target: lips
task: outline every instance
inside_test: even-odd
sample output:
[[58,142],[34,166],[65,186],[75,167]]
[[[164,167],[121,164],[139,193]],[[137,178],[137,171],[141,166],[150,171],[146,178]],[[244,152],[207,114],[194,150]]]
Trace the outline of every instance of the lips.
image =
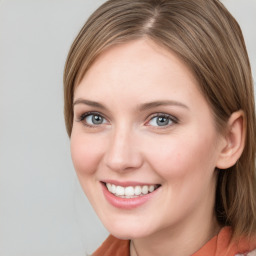
[[118,197],[125,198],[132,198],[140,196],[146,195],[149,193],[151,193],[159,187],[159,185],[145,185],[139,186],[141,185],[133,186],[122,186],[109,183],[106,183],[106,186],[109,192],[113,194]]
[[129,182],[125,183],[113,182],[107,181],[109,182],[101,182],[104,196],[109,203],[116,208],[127,210],[130,210],[141,206],[147,202],[153,199],[160,189],[161,185],[157,184],[153,185],[154,184],[139,184],[135,182]]

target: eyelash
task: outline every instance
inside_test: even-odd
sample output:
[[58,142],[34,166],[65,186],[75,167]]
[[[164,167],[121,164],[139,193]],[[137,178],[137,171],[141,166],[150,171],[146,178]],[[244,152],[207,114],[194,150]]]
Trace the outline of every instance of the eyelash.
[[79,119],[76,121],[81,122],[86,126],[92,128],[98,128],[96,127],[100,125],[98,125],[94,124],[96,125],[91,125],[85,122],[82,121],[84,121],[88,116],[92,115],[93,116],[98,116],[104,119],[105,120],[107,120],[101,113],[97,112],[86,112],[79,116]]
[[[161,129],[167,128],[174,125],[174,124],[178,124],[179,122],[178,118],[175,117],[169,114],[163,113],[156,113],[146,118],[149,119],[145,124],[146,126],[150,126],[149,123],[151,121],[155,118],[164,118],[169,120],[172,124],[165,125],[161,127],[160,125],[154,127],[157,127]],[[76,121],[81,122],[86,126],[92,128],[97,128],[97,127],[102,124],[97,125],[97,124],[92,125],[85,122],[82,121],[84,121],[88,116],[92,115],[93,116],[98,116],[104,119],[105,120],[107,120],[101,113],[97,112],[86,112],[79,116],[78,120]]]
[[179,122],[178,118],[175,117],[169,114],[163,113],[156,113],[154,114],[149,117],[149,121],[146,122],[146,125],[148,125],[150,121],[151,121],[155,118],[164,118],[168,120],[172,124],[168,124],[163,126],[158,125],[160,126],[154,126],[161,129],[169,128],[169,127],[179,123]]

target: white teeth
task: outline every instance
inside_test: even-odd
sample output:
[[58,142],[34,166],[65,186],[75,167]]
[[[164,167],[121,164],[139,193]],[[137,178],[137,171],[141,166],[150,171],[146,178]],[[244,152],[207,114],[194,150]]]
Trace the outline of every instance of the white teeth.
[[118,196],[123,196],[125,191],[125,188],[120,186],[117,186],[116,189],[115,194]]
[[109,183],[106,184],[106,185],[109,191],[112,190],[112,185]]
[[133,196],[134,194],[134,188],[131,186],[127,187],[126,187],[124,191],[124,194],[127,196]]
[[140,186],[136,186],[135,189],[134,193],[135,193],[136,196],[140,195],[142,190]]
[[145,194],[143,195],[148,194],[148,189],[149,191],[148,186],[144,185],[142,188],[142,193]]
[[116,186],[114,184],[111,186],[111,190],[108,191],[112,191],[113,194],[117,193],[116,192]]
[[119,197],[126,198],[131,198],[143,195],[145,195],[154,191],[159,186],[155,185],[156,186],[152,185],[148,186],[149,185],[137,186],[131,186],[125,187],[119,186],[113,185],[115,184],[106,183],[106,186],[110,193],[114,194]]
[[153,192],[155,189],[155,188],[152,184],[149,188],[149,192]]

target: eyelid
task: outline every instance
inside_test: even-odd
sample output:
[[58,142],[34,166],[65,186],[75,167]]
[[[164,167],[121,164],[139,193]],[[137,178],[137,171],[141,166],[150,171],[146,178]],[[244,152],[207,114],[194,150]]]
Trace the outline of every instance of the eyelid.
[[103,117],[104,116],[100,113],[96,111],[90,111],[86,112],[82,112],[84,113],[78,115],[78,117],[77,121],[81,121],[85,118],[90,115],[99,115]]
[[174,123],[169,125],[164,126],[160,127],[162,126],[157,126],[162,129],[165,128],[167,128],[174,125],[175,124],[179,123],[179,119],[176,117],[170,114],[165,113],[161,112],[156,113],[152,114],[151,115],[147,117],[146,126],[151,126],[148,124],[153,118],[158,117],[164,117],[169,119]]
[[100,116],[105,120],[108,122],[109,122],[107,118],[101,113],[97,111],[87,111],[89,112],[84,112],[80,115],[79,115],[77,120],[75,121],[80,122],[81,122],[86,126],[93,128],[100,127],[98,126],[105,125],[105,123],[97,125],[92,125],[85,122],[83,122],[86,118],[87,117],[91,115],[96,115]]
[[[162,126],[157,126],[161,129],[167,128],[174,125],[175,124],[179,123],[179,119],[173,115],[161,112],[157,112],[159,113],[156,113],[149,115],[146,119],[145,125],[148,126],[152,126],[148,123],[154,118],[159,117],[163,117],[167,118],[171,120],[172,124],[167,125],[160,127]],[[97,125],[91,125],[85,122],[83,122],[85,118],[89,116],[90,115],[99,115],[109,123],[109,121],[107,117],[105,117],[105,115],[97,111],[87,111],[89,112],[84,112],[78,116],[79,117],[75,120],[78,122],[81,122],[86,126],[93,128],[96,128],[102,125],[105,125],[106,123],[101,124]]]

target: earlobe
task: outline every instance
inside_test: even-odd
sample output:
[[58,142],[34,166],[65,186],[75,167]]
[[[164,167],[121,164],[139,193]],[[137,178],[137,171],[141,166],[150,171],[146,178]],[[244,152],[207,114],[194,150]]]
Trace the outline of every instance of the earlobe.
[[237,162],[241,155],[243,151],[245,142],[246,134],[246,122],[244,114],[245,113],[241,110],[240,110],[233,113],[232,114],[229,119],[227,125],[226,133],[224,137],[225,142],[223,147],[221,150],[218,161],[217,162],[216,167],[220,169],[226,169],[233,166]]

